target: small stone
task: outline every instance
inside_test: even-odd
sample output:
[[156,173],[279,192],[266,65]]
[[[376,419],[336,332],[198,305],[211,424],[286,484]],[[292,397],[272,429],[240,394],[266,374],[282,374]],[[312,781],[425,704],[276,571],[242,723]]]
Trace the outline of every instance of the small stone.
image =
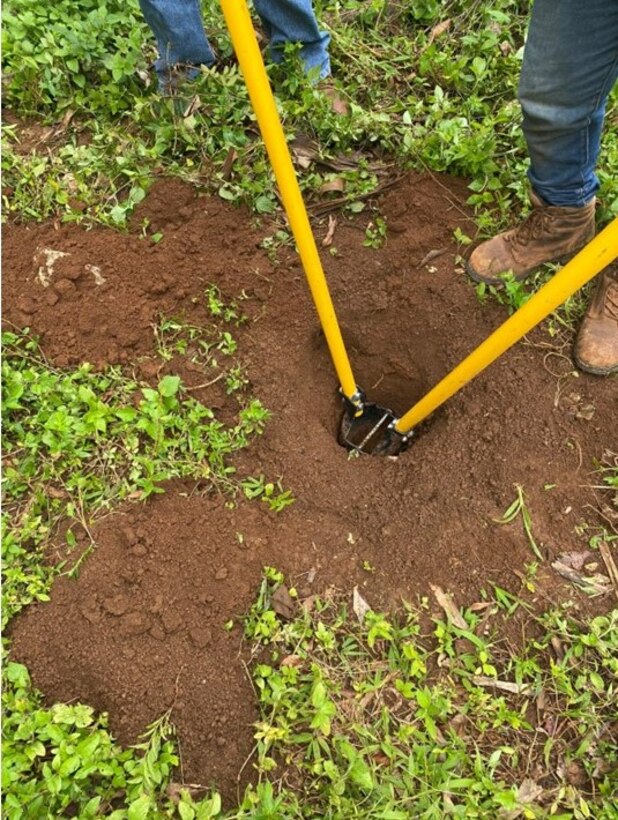
[[153,602],[151,608],[150,606],[150,611],[155,614],[157,614],[161,612],[163,608],[164,596],[161,594],[155,594]]
[[57,281],[54,285],[54,289],[57,293],[62,295],[66,295],[75,291],[76,289],[74,282],[69,279],[64,278]]
[[150,631],[150,635],[155,639],[162,642],[165,638],[165,632],[159,624],[155,624]]
[[120,630],[123,635],[128,636],[132,636],[142,634],[150,629],[151,625],[151,621],[143,612],[135,611],[122,616],[120,624]]
[[208,629],[196,627],[190,630],[189,635],[194,644],[199,648],[204,648],[210,644],[212,640],[212,632]]
[[127,347],[133,347],[139,343],[141,337],[141,333],[137,330],[130,330],[125,333],[124,339],[124,345]]
[[136,579],[136,573],[132,568],[128,567],[124,567],[120,572],[121,577],[126,581],[131,584],[135,583]]
[[64,278],[75,281],[81,278],[85,272],[84,267],[78,259],[66,259],[62,271]]
[[166,632],[171,633],[177,631],[182,624],[182,620],[179,614],[173,610],[167,610],[162,616],[163,627],[165,628]]
[[228,576],[228,570],[225,566],[216,571],[215,578],[217,580],[225,580]]
[[[148,289],[151,294],[157,295],[161,295],[165,293],[169,290],[169,284],[163,281],[159,280],[160,281],[153,282]],[[151,253],[156,249],[154,248],[148,249]]]
[[137,543],[130,550],[131,554],[137,557],[142,557],[146,555],[147,551],[146,547],[142,544]]
[[147,379],[151,378],[155,378],[158,374],[160,366],[160,363],[154,360],[147,360],[140,362],[139,369],[143,377]]
[[134,529],[129,525],[121,527],[120,531],[123,538],[126,542],[129,547],[137,543],[137,537]]
[[121,594],[104,599],[103,606],[108,613],[117,616],[121,616],[127,611],[129,604],[128,598],[124,594]]
[[227,741],[225,737],[221,736],[218,736],[216,740],[217,746],[222,747],[226,746]]
[[36,312],[37,308],[36,304],[32,298],[28,296],[24,295],[17,300],[17,306],[20,311],[27,315],[30,315]]
[[31,317],[28,315],[20,311],[15,311],[13,318],[13,322],[17,327],[24,328],[28,327],[30,325]]
[[53,306],[58,302],[59,298],[58,294],[52,290],[48,288],[45,298],[48,305]]
[[101,612],[96,596],[92,596],[84,601],[80,611],[82,615],[88,622],[93,624],[98,623],[101,619]]

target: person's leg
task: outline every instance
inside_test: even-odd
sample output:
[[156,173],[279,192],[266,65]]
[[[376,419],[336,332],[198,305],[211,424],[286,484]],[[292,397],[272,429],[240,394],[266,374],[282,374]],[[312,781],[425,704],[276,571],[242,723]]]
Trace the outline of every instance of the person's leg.
[[317,80],[323,79],[331,74],[328,46],[330,39],[329,35],[320,29],[310,0],[254,0],[254,5],[261,18],[270,42],[270,55],[273,62],[280,62],[283,56],[285,43],[301,43],[300,55],[307,73],[314,72]]
[[519,94],[524,114],[524,130],[530,151],[533,212],[521,225],[482,244],[474,250],[467,262],[468,272],[475,281],[499,285],[501,275],[510,270],[517,279],[524,279],[545,262],[565,260],[579,250],[594,234],[594,196],[599,184],[594,171],[598,155],[605,102],[618,74],[618,0],[536,0],[525,50]]
[[154,66],[159,79],[159,87],[162,92],[169,92],[174,89],[178,77],[189,78],[197,74],[199,65],[212,66],[215,62],[215,56],[205,35],[201,15],[199,0],[139,0],[143,15],[156,37],[159,57]]
[[531,160],[529,178],[535,192],[551,206],[581,207],[591,200],[599,187],[595,169],[599,151],[606,99],[618,76],[618,0],[536,0],[533,9],[520,80],[519,95],[523,113],[523,127]]

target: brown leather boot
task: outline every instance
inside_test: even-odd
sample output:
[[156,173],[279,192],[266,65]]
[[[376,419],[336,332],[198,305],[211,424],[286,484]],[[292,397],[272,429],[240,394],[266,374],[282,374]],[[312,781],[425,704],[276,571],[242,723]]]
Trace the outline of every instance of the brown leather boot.
[[574,350],[574,358],[577,365],[583,371],[597,375],[607,375],[618,371],[618,266],[612,270],[608,268],[600,274],[598,284],[580,328]]
[[591,240],[595,232],[595,199],[582,207],[561,207],[548,205],[532,191],[531,196],[533,210],[521,224],[484,242],[473,251],[466,263],[468,274],[477,282],[495,285],[503,283],[500,276],[510,271],[516,280],[521,281],[533,273],[545,262],[565,262]]

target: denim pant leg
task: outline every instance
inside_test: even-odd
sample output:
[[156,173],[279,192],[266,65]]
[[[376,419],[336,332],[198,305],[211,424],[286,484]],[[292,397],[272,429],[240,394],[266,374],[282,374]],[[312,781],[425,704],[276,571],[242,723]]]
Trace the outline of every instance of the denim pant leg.
[[[173,86],[172,69],[179,64],[187,66],[214,65],[215,56],[206,37],[202,21],[199,0],[139,0],[143,15],[157,39],[159,57],[155,64],[161,90],[169,90]],[[197,74],[197,68],[187,68],[184,73],[185,78]]]
[[300,55],[306,72],[315,71],[317,78],[322,79],[330,75],[331,71],[328,50],[330,38],[326,32],[320,30],[313,9],[311,0],[254,0],[254,5],[261,18],[270,41],[270,55],[273,62],[281,62],[285,44],[289,42],[297,42],[301,44]]
[[531,160],[529,178],[534,189],[547,203],[558,206],[583,206],[593,197],[599,186],[595,169],[600,147],[601,134],[607,97],[618,76],[618,0],[535,0],[520,80],[519,97],[523,112],[523,127]]

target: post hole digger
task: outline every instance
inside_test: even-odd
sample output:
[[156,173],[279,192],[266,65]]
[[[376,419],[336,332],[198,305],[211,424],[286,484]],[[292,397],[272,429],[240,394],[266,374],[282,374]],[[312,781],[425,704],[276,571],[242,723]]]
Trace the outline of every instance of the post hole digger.
[[339,442],[350,450],[381,455],[397,455],[407,448],[418,425],[578,290],[618,257],[618,218],[614,220],[531,298],[402,416],[398,417],[389,409],[370,402],[355,381],[286,141],[245,0],[220,0],[226,22],[279,188],[282,200],[339,381],[345,407],[339,435]]

